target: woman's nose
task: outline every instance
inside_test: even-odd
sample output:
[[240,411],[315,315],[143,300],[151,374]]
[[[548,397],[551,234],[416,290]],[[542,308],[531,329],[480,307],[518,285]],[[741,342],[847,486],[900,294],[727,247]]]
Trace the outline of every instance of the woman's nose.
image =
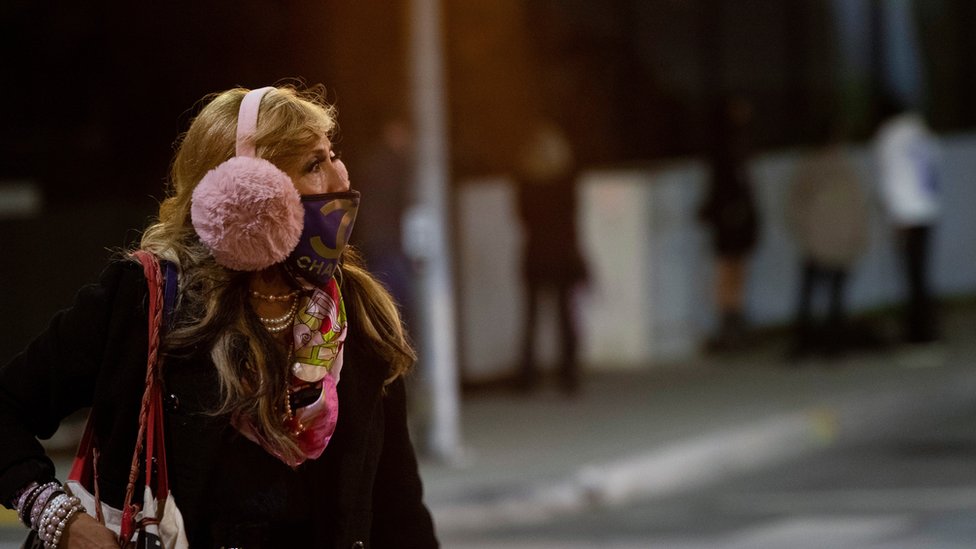
[[329,192],[339,192],[348,191],[350,188],[350,184],[348,171],[344,163],[340,160],[336,160],[333,164],[335,168],[335,176],[330,183],[330,187]]

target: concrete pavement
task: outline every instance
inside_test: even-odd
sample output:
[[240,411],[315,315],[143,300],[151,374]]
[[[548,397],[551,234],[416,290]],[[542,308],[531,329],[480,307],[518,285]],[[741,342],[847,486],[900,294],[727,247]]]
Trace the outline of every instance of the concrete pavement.
[[946,315],[946,341],[934,347],[893,347],[879,352],[854,354],[838,360],[785,361],[783,344],[767,340],[749,352],[723,358],[705,357],[684,363],[635,371],[591,374],[578,398],[566,398],[553,389],[527,395],[499,391],[469,396],[463,405],[464,455],[456,464],[421,462],[427,501],[443,534],[542,520],[555,514],[577,512],[595,505],[609,505],[691,489],[724,476],[753,469],[881,429],[897,429],[899,423],[923,414],[947,414],[976,398],[976,337],[976,310],[958,308]]

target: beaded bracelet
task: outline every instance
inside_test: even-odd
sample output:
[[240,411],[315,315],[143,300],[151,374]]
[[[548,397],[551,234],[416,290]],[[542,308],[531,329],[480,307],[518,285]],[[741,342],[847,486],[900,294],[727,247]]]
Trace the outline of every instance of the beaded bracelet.
[[47,505],[41,515],[40,520],[35,529],[38,533],[39,538],[47,544],[51,541],[55,528],[56,523],[52,523],[57,511],[70,498],[63,491],[53,498],[49,505]]
[[36,482],[32,482],[17,493],[14,499],[14,506],[22,523],[30,527],[29,518],[30,511],[43,487]]
[[64,493],[59,486],[58,488],[48,491],[43,496],[38,498],[33,507],[31,518],[31,528],[37,530],[45,511],[49,508],[49,506],[59,495]]
[[18,491],[14,499],[14,506],[21,522],[30,528],[47,501],[47,499],[53,492],[62,486],[56,481],[51,481],[43,484],[32,482],[24,488]]
[[[30,511],[29,522],[24,522],[28,527],[33,528],[43,510],[50,501],[61,489],[61,485],[56,482],[50,482],[41,487],[33,501],[29,510]],[[22,511],[26,514],[27,510]]]
[[48,492],[44,498],[39,498],[33,509],[31,517],[31,528],[35,530],[39,529],[42,517],[44,512],[48,507],[48,505],[61,493],[58,489]]
[[74,515],[83,510],[83,508],[80,504],[80,500],[73,497],[69,499],[70,507],[61,515],[59,510],[58,516],[61,516],[61,519],[55,528],[54,534],[50,542],[46,544],[45,549],[57,549],[64,531],[68,523]]
[[41,485],[34,481],[24,488],[16,493],[14,499],[19,518],[29,527],[37,531],[39,539],[43,542],[44,549],[56,549],[70,520],[79,512],[85,511],[79,499],[66,493],[58,482],[51,481]]
[[36,481],[32,481],[26,486],[16,492],[12,501],[14,502],[14,507],[19,510],[23,507],[26,500],[40,485]]

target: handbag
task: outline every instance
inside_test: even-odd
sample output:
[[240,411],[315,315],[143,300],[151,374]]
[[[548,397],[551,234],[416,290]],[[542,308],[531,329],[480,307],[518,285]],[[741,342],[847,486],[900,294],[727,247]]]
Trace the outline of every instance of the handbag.
[[[66,483],[66,492],[78,498],[87,513],[118,535],[119,546],[128,549],[156,548],[173,549],[188,549],[188,544],[182,517],[168,483],[164,431],[161,378],[162,370],[158,354],[164,311],[168,321],[175,302],[176,279],[174,266],[167,263],[165,294],[163,275],[159,260],[151,253],[139,250],[132,255],[142,263],[149,288],[149,346],[145,386],[140,408],[138,432],[122,509],[116,509],[101,501],[98,487],[97,464],[99,453],[94,437],[92,416],[89,417]],[[135,487],[141,469],[144,480],[144,490],[141,503],[133,503]],[[24,548],[41,548],[43,544],[32,530]]]

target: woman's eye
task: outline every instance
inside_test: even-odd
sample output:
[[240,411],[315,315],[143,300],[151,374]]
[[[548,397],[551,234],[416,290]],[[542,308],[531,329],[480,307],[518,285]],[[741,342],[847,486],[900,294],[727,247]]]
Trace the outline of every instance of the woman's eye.
[[307,172],[310,173],[315,173],[319,171],[320,171],[321,164],[322,160],[316,160],[312,162],[311,162],[307,168]]

